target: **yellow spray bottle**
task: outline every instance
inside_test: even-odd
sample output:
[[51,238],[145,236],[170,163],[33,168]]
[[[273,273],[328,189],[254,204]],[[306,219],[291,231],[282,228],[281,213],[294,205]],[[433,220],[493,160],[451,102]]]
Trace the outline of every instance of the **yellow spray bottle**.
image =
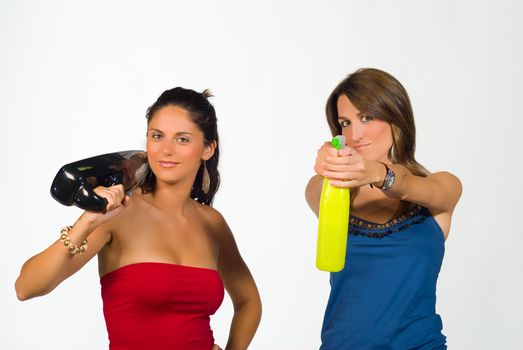
[[[324,179],[320,202],[318,231],[317,248],[316,265],[319,270],[334,272],[340,271],[344,268],[345,262],[347,240],[350,200],[350,193],[348,188],[339,188],[330,185],[327,179]],[[332,139],[331,145],[338,150],[345,146],[345,137],[340,135]]]

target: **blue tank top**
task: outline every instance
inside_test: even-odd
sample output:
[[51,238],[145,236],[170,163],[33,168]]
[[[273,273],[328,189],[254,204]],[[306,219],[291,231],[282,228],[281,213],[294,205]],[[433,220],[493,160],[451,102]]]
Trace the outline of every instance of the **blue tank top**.
[[345,267],[342,271],[330,274],[331,291],[324,318],[321,336],[322,341],[321,350],[406,349],[446,349],[446,338],[442,333],[442,324],[440,316],[435,312],[436,294],[436,284],[444,253],[444,236],[440,228],[428,210],[420,206],[415,206],[405,214],[384,224],[376,224],[351,215]]

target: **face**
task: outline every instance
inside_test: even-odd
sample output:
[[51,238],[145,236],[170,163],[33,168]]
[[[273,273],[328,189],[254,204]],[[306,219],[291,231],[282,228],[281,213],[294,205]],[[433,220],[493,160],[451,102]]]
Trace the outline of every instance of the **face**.
[[215,143],[208,145],[204,145],[204,134],[192,120],[187,111],[177,106],[166,106],[157,111],[149,121],[147,135],[147,154],[150,166],[156,176],[158,184],[162,182],[173,184],[184,180],[193,182],[200,164],[202,160],[207,160],[213,155],[215,147]]
[[366,159],[380,161],[389,161],[388,156],[388,150],[393,146],[392,130],[390,124],[384,121],[370,117],[360,112],[351,102],[347,96],[343,95],[338,98],[337,104],[338,116],[338,121],[341,126],[343,136],[345,136],[347,145],[355,150]]

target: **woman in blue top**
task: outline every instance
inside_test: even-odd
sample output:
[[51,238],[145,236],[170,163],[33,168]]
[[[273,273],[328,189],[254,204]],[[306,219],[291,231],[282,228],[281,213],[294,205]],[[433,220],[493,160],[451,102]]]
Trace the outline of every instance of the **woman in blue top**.
[[447,172],[430,173],[415,160],[415,126],[409,98],[403,86],[388,73],[375,69],[360,69],[347,77],[335,88],[328,99],[326,108],[328,124],[333,135],[343,134],[346,138],[346,147],[338,151],[327,142],[319,149],[315,165],[316,175],[312,177],[306,188],[306,196],[309,206],[318,215],[323,178],[327,177],[332,185],[351,189],[351,210],[346,263],[342,271],[331,274],[331,291],[325,314],[321,336],[323,350],[364,349],[446,349],[446,338],[442,333],[441,317],[435,312],[437,279],[444,253],[444,242],[449,232],[452,214],[461,194],[462,188],[459,179]]

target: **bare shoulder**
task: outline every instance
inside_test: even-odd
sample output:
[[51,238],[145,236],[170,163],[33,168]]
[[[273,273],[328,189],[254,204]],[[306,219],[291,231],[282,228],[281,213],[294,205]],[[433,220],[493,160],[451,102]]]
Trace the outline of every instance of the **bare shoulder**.
[[432,174],[427,177],[428,178],[434,181],[436,181],[446,185],[455,187],[455,189],[460,189],[460,191],[462,187],[461,182],[458,177],[451,173],[446,171],[441,171]]
[[198,203],[199,208],[206,223],[210,229],[212,233],[216,235],[219,238],[223,238],[232,234],[223,215],[216,209],[210,206]]

